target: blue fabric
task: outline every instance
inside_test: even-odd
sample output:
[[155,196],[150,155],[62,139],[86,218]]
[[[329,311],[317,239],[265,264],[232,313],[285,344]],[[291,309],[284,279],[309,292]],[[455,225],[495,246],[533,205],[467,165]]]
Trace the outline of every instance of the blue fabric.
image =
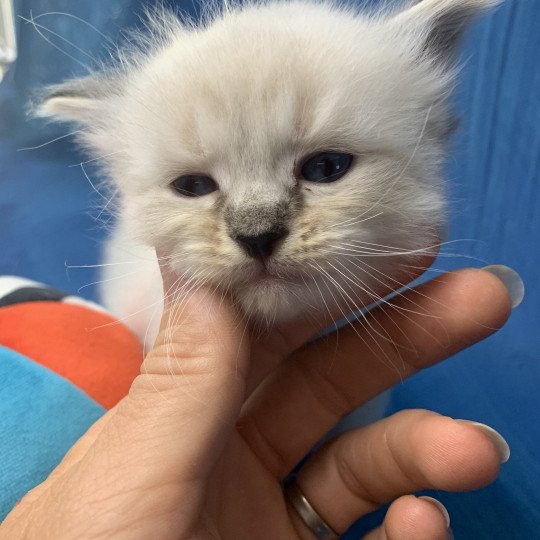
[[[49,155],[44,151],[18,152],[15,142],[3,140],[0,146],[0,275],[19,275],[39,281],[61,290],[77,292],[80,287],[92,282],[94,274],[84,269],[66,269],[70,265],[95,264],[98,258],[98,243],[102,234],[88,207],[95,194],[81,175],[82,169],[68,166],[78,160],[76,152],[62,151]],[[92,287],[86,287],[87,295],[94,296]]]
[[[458,418],[474,419],[489,424],[501,432],[509,442],[513,457],[502,468],[501,476],[492,486],[472,494],[429,493],[447,505],[456,538],[467,540],[516,540],[540,538],[540,497],[538,487],[540,480],[540,334],[540,282],[538,278],[540,263],[540,39],[540,3],[535,1],[509,0],[493,14],[475,25],[464,48],[463,57],[466,63],[456,95],[456,109],[462,121],[447,168],[452,206],[450,240],[474,239],[449,245],[442,251],[464,255],[458,258],[441,256],[433,266],[439,269],[450,269],[469,264],[480,266],[495,263],[507,264],[519,272],[526,285],[525,301],[514,312],[504,329],[484,342],[459,354],[453,359],[413,378],[393,390],[387,414],[406,408],[426,408]],[[357,524],[346,538],[356,538],[380,520],[381,512]]]
[[0,521],[29,490],[45,479],[74,443],[105,411],[102,407],[65,379],[25,357],[0,345]]
[[[402,384],[391,393],[387,413],[407,407],[427,407],[449,415],[487,422],[504,433],[513,451],[511,461],[504,466],[500,480],[478,493],[463,495],[434,494],[448,505],[457,538],[467,540],[504,540],[538,538],[540,497],[535,485],[539,483],[540,412],[540,337],[539,328],[540,283],[537,276],[540,265],[540,186],[540,2],[533,0],[507,0],[498,10],[475,25],[463,50],[465,64],[455,100],[461,123],[446,171],[452,204],[450,240],[473,239],[448,245],[433,267],[442,270],[460,266],[502,263],[514,267],[523,276],[527,289],[524,303],[516,310],[507,326],[497,335],[437,367]],[[85,72],[81,65],[43,43],[30,26],[19,22],[20,58],[5,85],[0,86],[0,199],[0,273],[18,273],[72,292],[96,280],[94,269],[74,269],[66,274],[65,263],[78,265],[98,263],[97,245],[105,232],[101,223],[93,219],[99,212],[86,213],[98,199],[80,169],[66,166],[84,160],[61,140],[36,151],[16,152],[17,148],[39,144],[66,132],[59,127],[24,121],[23,106],[33,88],[45,82],[53,82],[71,74]],[[70,0],[18,0],[19,12],[28,17],[31,7],[35,16],[45,11],[65,11],[75,13],[115,38],[119,29],[134,20],[134,14],[144,2],[127,0],[98,0],[74,3]],[[105,57],[102,38],[92,29],[67,18],[49,17],[45,23],[93,56]],[[357,538],[359,533],[375,523],[376,516],[359,523],[346,538]],[[70,54],[83,63],[89,62],[85,55],[71,47]],[[193,4],[176,2],[188,11],[193,11]],[[83,290],[90,296],[96,294],[91,286]],[[90,179],[97,173],[88,168]]]
[[[467,540],[517,540],[540,538],[540,497],[538,487],[540,480],[540,335],[539,329],[540,283],[537,272],[540,265],[540,66],[540,2],[511,0],[473,27],[462,55],[466,63],[457,92],[456,108],[462,122],[447,169],[452,206],[450,240],[474,239],[449,245],[445,251],[471,257],[440,257],[433,266],[439,269],[450,269],[467,264],[478,266],[495,263],[507,264],[519,272],[526,285],[525,301],[515,311],[504,329],[486,341],[457,355],[454,359],[417,376],[392,391],[388,414],[404,408],[426,408],[458,418],[474,419],[492,425],[507,438],[513,455],[502,468],[501,476],[492,486],[472,494],[429,493],[447,505],[456,538]],[[357,524],[345,538],[356,538],[382,519],[381,512]]]

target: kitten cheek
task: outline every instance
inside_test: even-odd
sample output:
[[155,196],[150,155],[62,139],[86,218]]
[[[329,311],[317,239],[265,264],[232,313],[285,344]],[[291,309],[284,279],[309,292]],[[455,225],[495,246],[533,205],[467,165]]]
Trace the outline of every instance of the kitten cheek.
[[444,220],[444,222],[439,225],[435,234],[436,240],[439,245],[445,243],[448,239],[450,235],[450,225],[448,221],[449,220]]
[[447,241],[449,234],[449,229],[448,222],[444,221],[443,223],[437,226],[432,228],[431,234],[428,238],[427,245],[430,252],[425,254],[425,259],[427,262],[426,268],[430,266],[434,261],[438,255],[440,251],[443,244]]

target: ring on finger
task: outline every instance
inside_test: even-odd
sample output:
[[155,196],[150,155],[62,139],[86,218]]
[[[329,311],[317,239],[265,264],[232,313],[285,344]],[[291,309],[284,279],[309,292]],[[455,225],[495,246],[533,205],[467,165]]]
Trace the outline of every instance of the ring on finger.
[[309,502],[295,481],[291,480],[284,488],[284,492],[286,499],[292,508],[293,508],[304,523],[312,532],[317,540],[338,540],[339,536],[322,518]]

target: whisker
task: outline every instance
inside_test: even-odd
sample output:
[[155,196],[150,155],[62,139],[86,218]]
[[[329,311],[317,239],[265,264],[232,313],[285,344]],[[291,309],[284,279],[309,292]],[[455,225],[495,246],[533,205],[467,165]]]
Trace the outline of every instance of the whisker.
[[[382,244],[360,240],[352,239],[348,241],[355,244],[366,245],[380,247],[393,250],[398,250],[403,248],[395,246],[390,246]],[[438,242],[427,247],[443,247],[452,244],[460,242],[478,242],[476,239],[464,238],[462,239],[449,240],[442,242]]]
[[87,21],[71,13],[63,12],[52,11],[48,12],[42,13],[32,18],[33,22],[41,18],[48,16],[62,16],[73,19],[84,24],[93,30],[111,44],[114,45],[114,41],[108,36],[102,32],[96,27]]
[[[70,168],[76,167],[104,159],[104,158],[108,157],[122,153],[122,151],[116,151],[110,153],[92,158],[82,162],[70,164],[67,166]],[[71,133],[74,134],[80,132],[80,130],[78,131]]]
[[30,147],[25,147],[17,149],[17,152],[26,151],[36,150],[58,141],[69,137],[78,133],[82,132],[82,130],[77,130],[60,136],[38,145]]
[[[329,315],[329,317],[332,322],[325,330],[329,328],[333,327],[333,331],[329,333],[336,335],[336,338],[333,355],[329,365],[329,372],[334,364],[336,360],[339,347],[339,333],[340,327],[328,305],[326,301],[325,297],[320,288],[314,275],[309,275],[312,279],[320,295],[324,305]],[[319,273],[324,284],[334,299],[334,303],[337,305],[334,297],[329,288],[323,275],[315,267],[315,270]],[[319,331],[319,335],[314,338],[316,339],[321,337]],[[364,339],[360,336],[359,336],[362,341]],[[328,333],[326,333],[326,337],[328,337]],[[367,345],[369,349],[369,345],[365,344]],[[345,315],[342,316],[345,318]]]
[[[380,216],[385,213],[381,211],[371,216],[366,217],[362,219],[356,219],[365,214],[362,214],[335,224],[330,225],[327,229],[330,229],[345,225],[350,226],[356,225],[370,220]],[[357,220],[352,222],[351,220]]]
[[110,203],[109,198],[102,194],[93,183],[90,178],[85,169],[83,163],[81,163],[80,166],[81,169],[88,182],[94,191],[102,198],[108,203],[109,201]]
[[88,69],[88,66],[75,57],[68,53],[44,35],[41,30],[48,32],[71,46],[96,63],[96,59],[94,58],[85,51],[77,46],[59,34],[41,25],[34,22],[32,11],[30,11],[30,19],[20,15],[17,16],[27,23],[32,25],[40,37],[60,52],[86,69]]
[[[334,250],[321,250],[322,252],[327,253],[343,255],[347,255],[353,257],[369,258],[374,257],[378,258],[383,257],[391,257],[406,256],[422,254],[432,254],[432,252],[424,248],[410,251],[408,252],[383,252],[379,253],[367,252],[352,248],[331,245],[328,247],[334,248]],[[461,255],[455,254],[451,254],[452,256],[461,257]]]
[[[358,268],[361,272],[366,273],[370,277],[388,289],[388,284],[379,279],[370,272],[366,272],[365,268],[360,267],[357,263],[359,263],[368,268],[375,271],[390,280],[397,284],[400,288],[404,288],[410,290],[416,290],[394,279],[378,269],[362,261],[354,261],[348,260],[348,262]],[[441,317],[429,314],[427,311],[419,312],[399,306],[391,305],[396,309],[406,311],[418,315],[430,318],[441,319]],[[380,300],[384,300],[390,296],[394,295],[395,296],[400,294],[394,290]],[[410,302],[420,308],[423,307],[411,300]],[[343,264],[339,261],[340,264]]]
[[[350,319],[351,315],[346,315],[343,311],[325,280],[323,280],[329,292],[334,300],[335,305],[339,307],[344,319],[354,332],[362,341],[371,352],[375,358],[380,358],[364,338]],[[351,309],[351,307],[341,292],[339,285],[333,279],[319,264],[314,267],[318,269],[321,274],[325,276],[333,282],[338,292],[340,293],[348,308]],[[366,316],[361,309],[360,311],[353,301],[352,316],[356,317],[354,320],[358,323],[369,333],[368,329],[364,326],[364,322],[358,318],[357,313],[359,313],[365,320]],[[389,358],[386,352],[377,340],[373,340],[374,343],[379,349],[383,355],[389,362],[392,368],[396,369],[399,374],[400,372]]]
[[[378,302],[382,302],[399,313],[413,324],[431,337],[435,342],[441,346],[444,346],[434,335],[429,332],[417,321],[408,315],[406,313],[411,313],[423,317],[434,319],[440,323],[442,329],[446,334],[446,330],[442,324],[441,319],[443,318],[428,313],[428,311],[420,312],[397,305],[388,300],[388,298],[393,299],[404,295],[398,292],[392,295],[393,296],[387,295],[387,297],[378,297],[378,295],[374,295],[375,298],[379,298]],[[418,355],[416,348],[412,342],[407,336],[392,319],[390,319],[399,330],[401,333],[412,346],[412,352]],[[387,288],[387,284],[377,278],[371,273],[366,271],[355,265],[355,266]],[[409,299],[407,300],[420,308],[422,307],[419,304]],[[381,307],[380,303],[377,307]],[[377,269],[370,266],[370,268]]]
[[134,270],[134,271],[110,278],[102,280],[98,280],[90,283],[88,283],[78,288],[77,291],[79,293],[84,289],[94,285],[98,285],[98,284],[111,282],[120,279],[136,274],[139,270]]
[[111,196],[106,203],[101,209],[99,213],[96,217],[96,221],[99,221],[104,212],[106,211],[110,204],[115,198],[120,190],[116,189],[115,189]]
[[[342,285],[337,282],[328,272],[321,268],[321,271],[325,273],[329,279],[331,279],[339,290],[343,291],[347,298],[351,303],[353,307],[353,315],[356,317],[357,312],[362,316],[368,325],[371,330],[378,336],[388,342],[394,345],[393,341],[383,328],[386,334],[386,336],[378,332],[370,323],[367,317],[365,310],[366,306],[362,306],[360,310],[356,303],[351,297],[345,290]],[[342,276],[347,279],[347,277],[340,270],[335,267],[328,260],[328,264]],[[365,292],[367,292],[364,288],[359,285],[355,283],[357,285]]]
[[[378,295],[366,284],[361,285],[356,279],[352,279],[346,275],[342,273],[343,277],[347,279],[355,286],[359,288],[367,294],[382,303],[377,306],[386,314],[388,314],[384,307],[384,303],[391,308],[396,309],[396,306],[394,306],[383,298]],[[410,344],[412,347],[405,347],[392,339],[392,343],[397,347],[400,347],[411,352],[417,353],[413,343],[389,315],[388,318],[392,323]],[[343,267],[345,271],[356,277],[348,268],[339,261],[335,261]],[[334,268],[335,268],[330,262],[329,264]]]
[[135,261],[129,261],[110,263],[95,264],[81,265],[69,265],[65,261],[65,268],[69,270],[70,269],[94,268],[98,268],[112,266],[119,266],[127,264],[136,264],[142,262],[139,260]]

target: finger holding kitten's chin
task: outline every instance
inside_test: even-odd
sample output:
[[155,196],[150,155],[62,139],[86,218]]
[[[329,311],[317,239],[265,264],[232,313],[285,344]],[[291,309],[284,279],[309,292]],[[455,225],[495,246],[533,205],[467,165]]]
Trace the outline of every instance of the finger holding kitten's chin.
[[[175,317],[179,317],[182,313],[186,313],[190,316],[196,316],[196,311],[203,311],[207,313],[212,313],[219,310],[218,305],[227,304],[232,304],[226,300],[227,295],[215,288],[204,283],[199,283],[198,280],[192,280],[187,274],[180,274],[173,269],[169,263],[170,259],[161,250],[156,249],[161,274],[163,282],[163,299],[164,311],[161,322],[161,328],[164,328],[168,323],[173,312]],[[232,310],[232,305],[226,309]]]

